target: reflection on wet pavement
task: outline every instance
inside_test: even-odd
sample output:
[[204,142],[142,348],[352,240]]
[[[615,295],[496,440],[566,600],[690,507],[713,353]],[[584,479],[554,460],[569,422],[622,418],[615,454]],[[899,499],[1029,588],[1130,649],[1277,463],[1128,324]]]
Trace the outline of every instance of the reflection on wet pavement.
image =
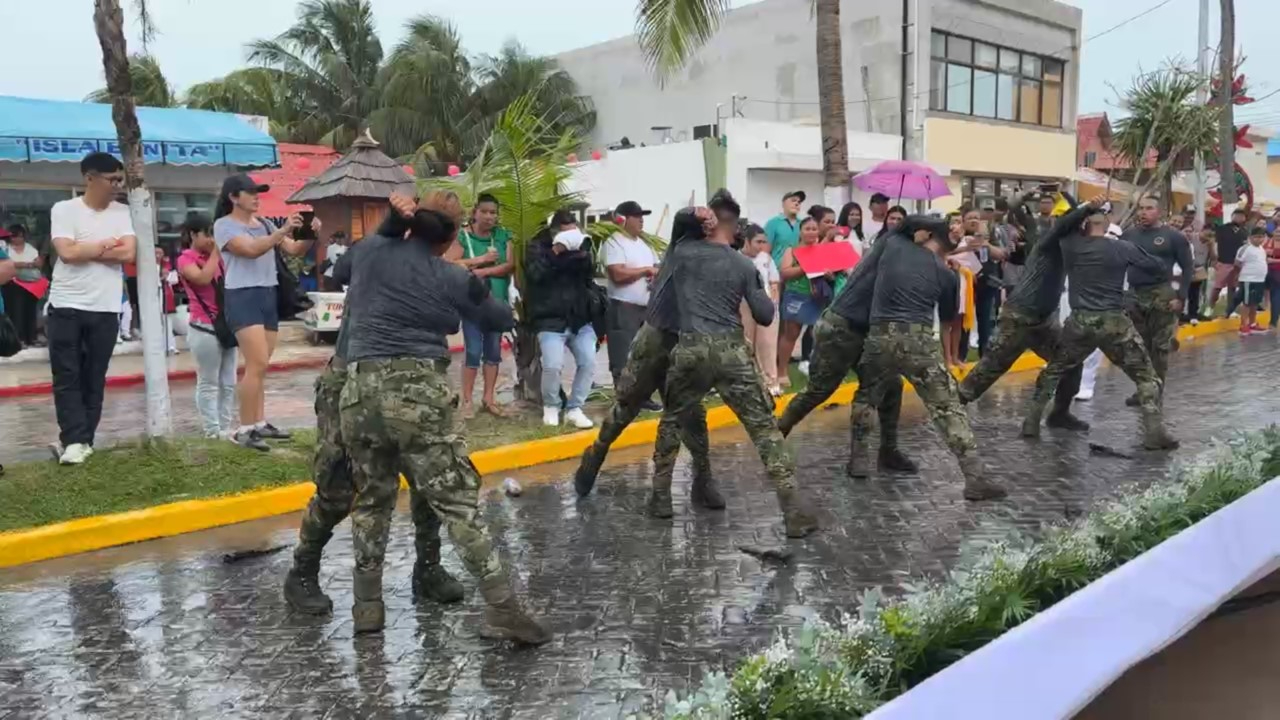
[[[466,604],[448,608],[412,605],[409,583],[413,549],[402,506],[387,556],[388,629],[382,637],[352,638],[350,534],[344,524],[330,546],[321,579],[337,606],[335,617],[317,620],[289,614],[278,589],[290,559],[287,552],[224,565],[223,552],[291,543],[298,522],[295,515],[0,571],[0,718],[91,716],[132,717],[278,717],[619,718],[650,706],[667,689],[685,690],[709,668],[729,667],[781,629],[852,606],[857,593],[874,585],[897,587],[910,576],[939,573],[955,560],[960,543],[1075,516],[1125,482],[1151,482],[1173,463],[1201,451],[1213,436],[1274,421],[1277,413],[1260,370],[1280,359],[1274,340],[1221,338],[1188,345],[1175,358],[1167,410],[1184,448],[1173,456],[1135,452],[1134,459],[1089,457],[1086,437],[1048,430],[1040,443],[1017,438],[1018,412],[1035,373],[1008,377],[970,413],[990,472],[1013,489],[1007,502],[972,506],[961,500],[959,470],[924,422],[920,403],[911,397],[904,412],[903,443],[924,468],[919,476],[849,481],[843,475],[848,410],[817,413],[795,435],[802,481],[827,511],[825,532],[794,544],[796,557],[789,567],[765,566],[736,550],[739,544],[783,544],[777,506],[757,459],[740,429],[715,433],[712,461],[730,502],[725,513],[692,511],[682,497],[688,489],[686,468],[678,468],[675,520],[655,521],[641,515],[649,476],[648,447],[615,451],[595,496],[578,503],[567,481],[573,465],[561,463],[514,474],[525,484],[525,495],[509,500],[494,490],[502,477],[487,478],[486,520],[535,610],[548,618],[558,637],[546,648],[518,650],[478,638],[481,600],[446,541],[446,562],[472,591]],[[1106,370],[1094,402],[1076,407],[1093,424],[1092,439],[1128,451],[1139,433],[1136,413],[1122,404],[1133,386],[1118,373]]]

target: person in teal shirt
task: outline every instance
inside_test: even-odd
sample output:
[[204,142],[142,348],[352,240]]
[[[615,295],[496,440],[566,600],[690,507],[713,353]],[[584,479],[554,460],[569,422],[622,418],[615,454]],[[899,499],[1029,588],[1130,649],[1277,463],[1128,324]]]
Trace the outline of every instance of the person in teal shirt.
[[797,189],[784,195],[782,201],[783,212],[769,220],[764,227],[765,233],[771,245],[771,255],[776,265],[781,268],[783,255],[787,249],[797,246],[799,242],[800,230],[800,222],[798,218],[801,206],[806,200],[806,193]]
[[[509,252],[510,234],[506,229],[498,226],[499,203],[488,193],[479,195],[473,211],[472,222],[467,229],[459,233],[457,245],[462,252],[455,261],[486,281],[493,298],[504,304],[508,303],[508,292],[514,265]],[[501,356],[502,332],[484,332],[477,324],[462,320],[465,351],[465,364],[462,374],[461,414],[465,419],[474,416],[473,401],[475,383],[483,362],[483,383],[482,406],[484,410],[498,417],[505,417],[506,413],[496,400],[496,388]]]

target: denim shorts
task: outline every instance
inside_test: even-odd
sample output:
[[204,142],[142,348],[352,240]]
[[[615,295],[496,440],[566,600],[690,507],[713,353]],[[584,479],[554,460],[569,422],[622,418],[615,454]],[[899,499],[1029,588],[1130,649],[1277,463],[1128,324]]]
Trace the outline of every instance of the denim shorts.
[[266,331],[278,331],[279,321],[276,287],[248,287],[245,288],[226,289],[224,295],[224,313],[228,324],[233,332],[253,326],[262,326]]
[[811,326],[816,324],[821,314],[822,309],[812,296],[786,291],[783,295],[781,306],[781,314],[784,321],[794,322],[806,326]]
[[502,353],[501,348],[502,332],[485,332],[477,324],[464,320],[462,324],[465,352],[465,367],[474,369],[479,368],[482,362],[488,365],[497,365],[501,363]]

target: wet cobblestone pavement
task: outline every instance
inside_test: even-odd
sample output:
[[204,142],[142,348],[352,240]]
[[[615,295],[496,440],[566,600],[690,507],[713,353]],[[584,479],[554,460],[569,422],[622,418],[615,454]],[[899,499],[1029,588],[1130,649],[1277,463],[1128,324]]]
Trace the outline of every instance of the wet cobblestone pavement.
[[[736,549],[742,543],[783,544],[777,505],[741,429],[714,433],[713,464],[730,500],[725,513],[693,512],[682,499],[689,487],[683,465],[678,472],[676,518],[659,522],[641,516],[650,471],[648,446],[614,452],[595,496],[576,502],[565,462],[515,474],[526,486],[522,498],[490,494],[483,513],[535,610],[549,619],[557,639],[539,650],[518,650],[477,637],[482,608],[473,580],[462,575],[470,596],[460,607],[414,606],[410,598],[411,539],[402,502],[387,560],[388,629],[382,637],[352,638],[350,536],[344,523],[331,544],[321,579],[338,606],[334,618],[316,620],[289,614],[278,590],[289,560],[287,551],[227,565],[224,552],[291,543],[298,522],[295,515],[0,571],[0,717],[289,717],[620,718],[646,708],[666,689],[686,689],[710,667],[731,666],[778,631],[815,615],[832,616],[871,586],[897,587],[911,575],[939,573],[955,560],[961,543],[1079,514],[1124,482],[1148,482],[1165,474],[1171,463],[1203,450],[1213,436],[1276,421],[1278,413],[1268,367],[1280,360],[1276,339],[1222,337],[1187,344],[1174,358],[1166,409],[1184,448],[1172,456],[1134,451],[1133,459],[1090,457],[1086,437],[1049,430],[1039,443],[1017,438],[1018,410],[1035,373],[1007,377],[970,413],[990,472],[1012,488],[1008,501],[974,506],[961,500],[959,471],[924,421],[919,401],[908,395],[902,438],[923,469],[918,477],[843,478],[848,409],[817,413],[796,434],[801,480],[825,507],[825,532],[794,544],[795,559],[789,567],[764,566]],[[1128,452],[1137,439],[1137,414],[1122,404],[1133,386],[1118,373],[1105,368],[1095,401],[1076,407],[1095,426],[1089,438]],[[458,574],[462,568],[446,542],[446,563]]]

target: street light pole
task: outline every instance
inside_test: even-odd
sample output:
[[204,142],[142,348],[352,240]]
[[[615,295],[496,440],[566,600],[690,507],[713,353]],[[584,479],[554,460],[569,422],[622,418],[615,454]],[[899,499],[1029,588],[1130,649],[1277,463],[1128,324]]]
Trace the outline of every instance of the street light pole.
[[[1200,88],[1197,93],[1197,101],[1202,105],[1207,104],[1209,96],[1209,0],[1199,0],[1199,20],[1197,66],[1201,81]],[[1204,157],[1198,153],[1195,158],[1195,203],[1197,231],[1205,226],[1207,194],[1207,177]]]

